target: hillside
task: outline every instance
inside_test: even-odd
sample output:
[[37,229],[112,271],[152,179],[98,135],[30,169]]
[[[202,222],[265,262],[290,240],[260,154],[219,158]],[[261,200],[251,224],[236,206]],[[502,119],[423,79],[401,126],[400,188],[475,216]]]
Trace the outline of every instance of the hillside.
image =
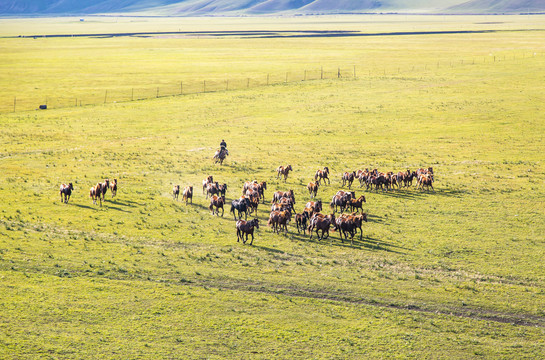
[[0,15],[45,15],[50,14],[69,15],[123,13],[143,12],[161,15],[176,15],[181,16],[202,15],[285,14],[319,14],[372,12],[370,13],[391,12],[448,13],[512,13],[545,12],[545,2],[541,0],[474,0],[466,2],[462,0],[442,0],[438,1],[422,0],[364,0],[360,1],[340,0],[211,0],[125,0],[118,1],[106,0],[99,1],[82,0],[8,0],[0,2]]

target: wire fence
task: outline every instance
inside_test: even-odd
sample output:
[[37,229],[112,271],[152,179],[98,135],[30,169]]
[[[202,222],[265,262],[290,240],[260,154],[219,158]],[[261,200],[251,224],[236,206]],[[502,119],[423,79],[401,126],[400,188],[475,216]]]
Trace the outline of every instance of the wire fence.
[[405,64],[397,67],[381,68],[376,67],[372,69],[357,65],[325,69],[321,67],[317,69],[269,73],[258,76],[233,78],[222,80],[201,80],[181,81],[157,86],[139,87],[120,86],[114,89],[104,89],[91,91],[77,96],[48,96],[41,100],[35,96],[15,96],[11,99],[0,100],[0,113],[21,112],[42,109],[54,109],[144,100],[154,98],[216,92],[240,90],[265,86],[307,81],[339,79],[351,79],[378,76],[415,75],[446,68],[451,68],[460,66],[490,64],[508,61],[527,59],[538,56],[543,56],[543,52],[529,52],[531,53],[497,55],[454,60],[439,60],[435,63],[421,64],[409,66]]

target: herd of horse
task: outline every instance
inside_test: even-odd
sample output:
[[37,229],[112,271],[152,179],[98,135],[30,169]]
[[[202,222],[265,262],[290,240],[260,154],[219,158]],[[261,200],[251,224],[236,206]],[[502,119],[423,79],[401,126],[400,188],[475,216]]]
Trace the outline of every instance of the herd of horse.
[[[433,190],[434,174],[432,167],[396,172],[379,172],[376,168],[370,171],[366,169],[343,173],[341,179],[341,187],[348,187],[348,191],[340,190],[333,196],[329,205],[331,211],[327,214],[322,213],[323,207],[321,199],[314,201],[321,186],[331,183],[329,177],[330,172],[328,166],[316,171],[314,178],[307,186],[310,198],[301,213],[295,211],[295,195],[293,190],[283,191],[275,191],[270,204],[271,208],[267,225],[272,228],[273,233],[288,232],[288,225],[294,216],[298,233],[308,234],[311,240],[314,232],[319,239],[328,239],[330,230],[338,231],[341,241],[350,238],[351,244],[359,229],[360,241],[363,237],[362,223],[367,221],[367,215],[363,210],[363,204],[366,200],[364,195],[357,196],[351,189],[353,182],[358,179],[361,187],[366,186],[366,190],[387,191],[411,186],[416,180],[416,189]],[[267,182],[254,180],[244,182],[240,198],[232,200],[230,210],[236,223],[237,241],[241,241],[245,244],[251,235],[251,246],[254,239],[254,229],[259,229],[259,220],[257,216],[257,210],[260,203],[266,204],[264,192],[267,188]],[[226,199],[227,184],[219,184],[210,174],[202,182],[203,195],[209,200],[209,210],[213,216],[223,216]],[[95,205],[104,201],[105,195],[109,188],[113,199],[117,192],[117,179],[106,179],[90,188],[89,195]],[[183,201],[193,203],[193,186],[185,186],[182,192],[180,185],[175,185],[172,191],[173,199],[177,201],[181,191]],[[72,183],[60,185],[60,201],[67,204],[74,188]],[[291,165],[277,167],[277,179],[282,179],[286,182],[290,171],[294,170]],[[254,219],[248,220],[248,215],[255,215]]]

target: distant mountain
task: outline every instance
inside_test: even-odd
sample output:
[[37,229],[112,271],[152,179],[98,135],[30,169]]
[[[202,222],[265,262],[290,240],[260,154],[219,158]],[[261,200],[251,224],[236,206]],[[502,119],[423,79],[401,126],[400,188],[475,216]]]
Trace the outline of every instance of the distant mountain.
[[146,12],[150,14],[186,16],[197,15],[247,15],[270,14],[317,14],[402,12],[425,13],[515,13],[538,12],[545,13],[545,0],[472,0],[468,1],[460,0],[1,0],[0,5],[0,15],[71,15]]
[[464,13],[468,12],[479,13],[526,13],[543,12],[545,8],[545,0],[472,0],[448,8],[447,12],[457,12]]

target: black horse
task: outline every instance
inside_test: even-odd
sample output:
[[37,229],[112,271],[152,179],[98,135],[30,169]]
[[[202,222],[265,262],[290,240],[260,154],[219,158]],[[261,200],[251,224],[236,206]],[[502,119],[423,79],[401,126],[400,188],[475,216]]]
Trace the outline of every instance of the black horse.
[[243,218],[242,217],[242,213],[244,213],[245,217],[247,220],[247,216],[250,209],[250,202],[248,198],[242,198],[233,200],[231,206],[230,212],[232,212],[235,220],[237,220],[235,213],[235,210],[237,210],[239,219]]

